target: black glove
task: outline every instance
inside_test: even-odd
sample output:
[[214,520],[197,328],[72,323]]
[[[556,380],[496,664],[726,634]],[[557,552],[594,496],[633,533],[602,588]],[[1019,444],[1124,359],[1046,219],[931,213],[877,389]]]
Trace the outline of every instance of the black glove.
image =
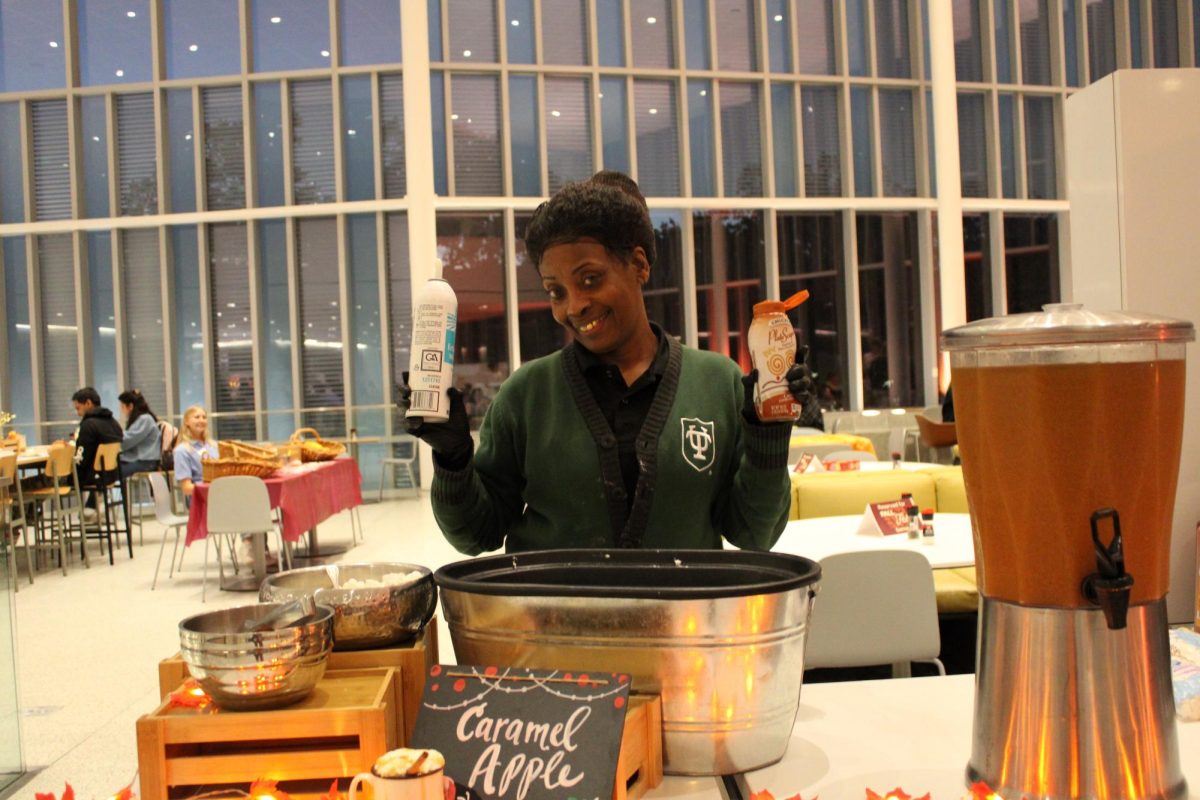
[[[811,372],[806,363],[808,350],[807,346],[801,346],[797,352],[797,360],[788,370],[785,376],[788,384],[789,391],[803,410],[815,400],[815,386]],[[744,403],[742,412],[745,419],[753,424],[763,424],[758,415],[754,403],[754,389],[758,376],[758,369],[754,369],[748,374],[743,376],[742,381],[744,389]]]
[[787,370],[786,377],[790,392],[802,408],[808,406],[815,397],[815,386],[811,370],[807,364],[808,347],[804,345],[798,348],[795,363]]
[[[456,471],[466,467],[473,453],[473,440],[470,433],[470,427],[462,393],[457,389],[452,387],[447,390],[449,401],[449,421],[426,422],[424,418],[404,416],[404,423],[408,432],[429,444],[439,465],[446,469]],[[409,372],[403,372],[397,404],[402,414],[406,416],[410,407],[412,390],[408,383]]]

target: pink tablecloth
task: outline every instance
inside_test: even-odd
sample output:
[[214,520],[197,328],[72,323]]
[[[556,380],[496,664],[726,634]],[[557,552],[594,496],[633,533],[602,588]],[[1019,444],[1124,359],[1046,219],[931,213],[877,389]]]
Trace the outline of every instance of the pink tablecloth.
[[[356,462],[352,458],[344,457],[329,462],[284,468],[271,477],[264,479],[270,498],[271,506],[282,510],[284,540],[295,542],[307,531],[337,513],[361,504],[361,476]],[[207,504],[208,484],[198,483],[192,496],[186,539],[188,545],[207,536]]]

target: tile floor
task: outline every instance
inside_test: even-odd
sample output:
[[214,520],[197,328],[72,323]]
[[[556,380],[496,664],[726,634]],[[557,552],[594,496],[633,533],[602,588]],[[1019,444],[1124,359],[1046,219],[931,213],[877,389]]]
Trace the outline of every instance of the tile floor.
[[[77,559],[65,575],[54,571],[41,572],[30,587],[20,559],[21,588],[15,596],[18,682],[22,741],[27,775],[0,796],[32,800],[35,792],[60,792],[66,780],[72,784],[79,799],[105,798],[131,781],[137,769],[135,720],[158,705],[157,662],[178,650],[177,622],[185,617],[207,610],[255,602],[254,595],[217,591],[211,563],[207,604],[201,604],[202,547],[194,545],[187,554],[182,572],[168,580],[166,562],[173,537],[167,543],[163,569],[155,592],[150,587],[164,530],[148,520],[141,546],[135,530],[134,559],[119,549],[112,567],[91,543],[91,568],[86,570]],[[360,510],[366,540],[334,561],[405,561],[433,568],[460,558],[439,533],[427,496],[363,505]],[[323,543],[350,543],[349,514],[345,512],[321,525],[320,538]],[[442,622],[442,661],[454,661],[448,635]]]

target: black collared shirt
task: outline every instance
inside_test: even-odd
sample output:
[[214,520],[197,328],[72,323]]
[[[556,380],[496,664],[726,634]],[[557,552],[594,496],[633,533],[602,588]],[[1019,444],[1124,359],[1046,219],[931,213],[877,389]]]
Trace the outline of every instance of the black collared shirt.
[[573,348],[588,386],[616,439],[622,477],[626,492],[627,511],[631,507],[640,470],[636,450],[636,438],[641,430],[667,366],[670,349],[667,336],[658,325],[650,323],[659,342],[654,359],[647,370],[631,384],[627,385],[618,367],[604,362],[577,342]]

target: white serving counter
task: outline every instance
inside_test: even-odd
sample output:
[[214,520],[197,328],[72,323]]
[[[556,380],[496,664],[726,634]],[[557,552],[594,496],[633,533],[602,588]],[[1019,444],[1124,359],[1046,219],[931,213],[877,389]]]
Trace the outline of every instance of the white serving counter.
[[[974,675],[804,685],[788,753],[779,764],[744,775],[743,792],[769,790],[777,800],[786,800],[799,792],[804,800],[865,800],[867,787],[881,794],[898,786],[915,798],[931,792],[931,800],[955,800],[967,794],[964,774],[971,750]],[[722,796],[718,779],[666,777],[661,785],[645,795],[652,799],[713,800]],[[1177,722],[1180,755],[1191,800],[1200,800],[1200,722]]]

